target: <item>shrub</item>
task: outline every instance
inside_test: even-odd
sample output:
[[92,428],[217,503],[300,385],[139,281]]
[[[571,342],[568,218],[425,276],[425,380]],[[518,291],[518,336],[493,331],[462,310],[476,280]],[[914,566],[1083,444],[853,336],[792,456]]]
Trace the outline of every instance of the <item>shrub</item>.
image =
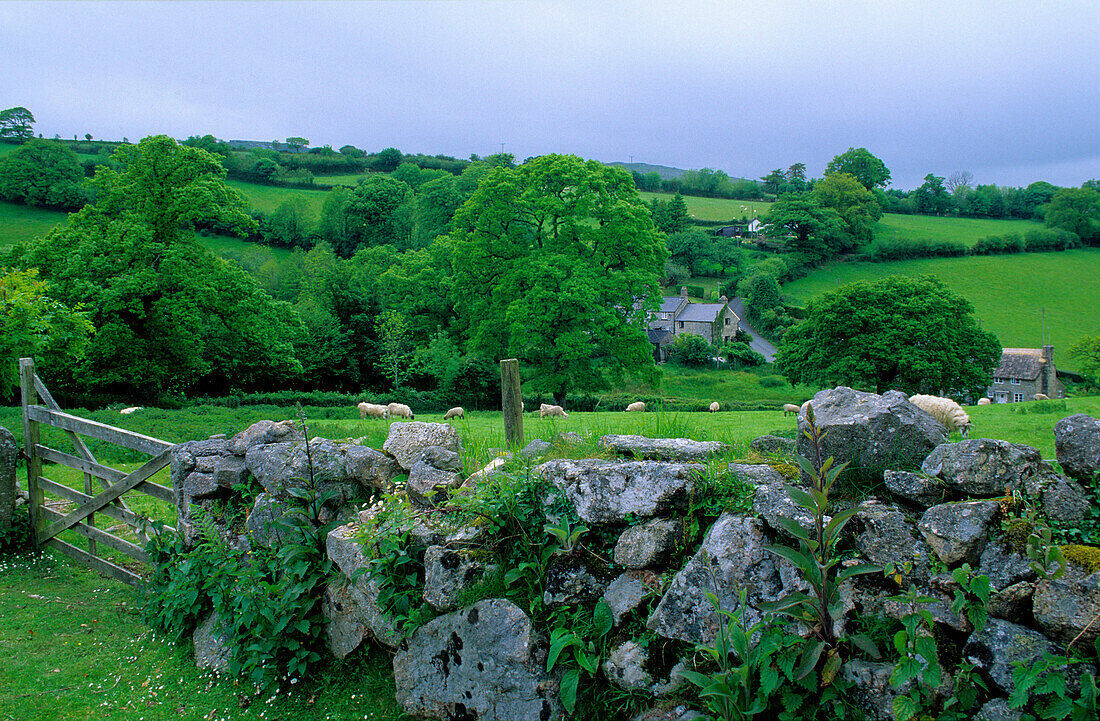
[[670,356],[674,362],[687,366],[705,366],[710,364],[714,355],[713,349],[701,335],[685,333],[676,337],[675,341],[669,345]]
[[1024,236],[1025,248],[1027,252],[1063,251],[1080,246],[1080,239],[1073,233],[1060,228],[1052,228],[1050,229],[1036,229],[1028,231]]

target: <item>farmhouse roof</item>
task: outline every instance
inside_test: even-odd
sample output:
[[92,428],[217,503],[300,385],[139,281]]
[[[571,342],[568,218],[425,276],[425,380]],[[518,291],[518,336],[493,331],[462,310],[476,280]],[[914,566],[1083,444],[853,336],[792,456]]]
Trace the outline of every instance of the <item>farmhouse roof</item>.
[[669,330],[661,328],[652,328],[647,330],[648,339],[650,343],[658,345],[664,345],[673,342],[674,336]]
[[727,305],[726,303],[692,303],[687,306],[676,319],[680,321],[714,322],[722,311]]
[[1025,380],[1035,380],[1041,373],[1045,362],[1042,349],[1018,348],[1003,348],[1000,363],[993,376],[1000,378],[1015,378]]
[[659,311],[669,313],[674,312],[679,308],[681,304],[685,302],[681,296],[668,296],[663,298]]

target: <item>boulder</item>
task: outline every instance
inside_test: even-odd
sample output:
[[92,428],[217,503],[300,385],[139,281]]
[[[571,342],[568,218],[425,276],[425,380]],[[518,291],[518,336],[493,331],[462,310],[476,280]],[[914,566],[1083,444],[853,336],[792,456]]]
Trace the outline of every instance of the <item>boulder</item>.
[[990,598],[986,609],[991,617],[1003,619],[1015,623],[1023,623],[1032,617],[1032,599],[1035,587],[1034,583],[1021,581],[993,593]]
[[10,527],[16,504],[17,489],[16,478],[16,464],[20,457],[20,447],[17,443],[14,436],[8,429],[0,427],[0,531]]
[[919,520],[918,527],[926,542],[944,563],[951,566],[964,562],[976,565],[987,543],[990,525],[1000,509],[996,501],[974,501],[943,504],[928,509]]
[[546,455],[552,447],[552,444],[544,440],[538,439],[534,439],[527,444],[521,451],[521,457],[526,459],[537,458]]
[[415,462],[420,459],[421,452],[428,447],[437,446],[456,453],[462,453],[462,440],[454,427],[445,423],[410,422],[390,424],[388,438],[383,445],[383,450],[393,456],[402,468],[410,469]]
[[678,519],[656,518],[642,524],[628,528],[620,536],[615,546],[613,559],[615,563],[625,567],[637,569],[655,566],[667,559],[676,549],[682,533],[682,524]]
[[[886,468],[918,467],[933,449],[941,443],[946,433],[945,427],[928,414],[908,401],[908,397],[900,391],[890,391],[882,395],[858,391],[843,386],[818,392],[811,401],[816,427],[828,431],[822,442],[822,458],[833,457],[835,464],[848,463],[851,470],[872,478],[881,478]],[[807,410],[803,407],[798,416],[799,432],[798,453],[806,458],[813,458],[812,445],[803,432],[807,430]]]
[[978,711],[975,717],[975,721],[1020,721],[1022,718],[1022,712],[1010,707],[1007,699],[1003,698],[996,698],[985,703]]
[[660,697],[670,694],[685,684],[686,680],[680,673],[685,667],[683,662],[678,663],[671,671],[668,679],[655,680],[647,668],[649,661],[649,654],[645,647],[634,640],[627,640],[611,649],[602,667],[605,677],[614,685],[626,691],[637,691]]
[[[765,549],[769,542],[765,534],[763,520],[727,514],[720,517],[708,531],[701,547],[672,580],[666,593],[648,620],[647,627],[664,637],[695,643],[712,643],[723,620],[706,597],[708,593],[716,593],[721,609],[732,610],[740,603],[739,594],[743,589],[747,595],[748,605],[744,610],[744,621],[748,626],[762,619],[758,606],[763,602],[778,600],[786,591],[779,557]],[[793,571],[788,582],[795,582]]]
[[424,558],[425,576],[425,584],[423,598],[438,611],[449,611],[458,607],[463,594],[466,590],[484,582],[498,572],[498,564],[487,563],[483,553],[467,549],[450,549],[443,546],[430,546],[426,549]]
[[1090,573],[1072,564],[1067,564],[1065,574],[1057,579],[1040,579],[1036,585],[1032,601],[1035,621],[1041,631],[1056,640],[1067,644],[1080,636],[1077,642],[1083,648],[1090,648],[1100,632],[1100,571]]
[[989,576],[991,586],[994,591],[1007,588],[1023,581],[1033,581],[1036,577],[1036,573],[1032,567],[1030,559],[1007,548],[1003,541],[995,541],[988,544],[981,555],[977,573]]
[[930,565],[928,559],[928,546],[918,534],[913,523],[898,508],[873,501],[863,501],[853,519],[853,526],[857,531],[856,548],[870,563],[884,567],[893,562],[898,572],[904,572],[906,562],[912,565],[907,575],[918,581],[926,579],[930,576]]
[[1028,495],[1039,500],[1044,513],[1053,521],[1064,524],[1072,524],[1085,518],[1092,504],[1091,497],[1076,481],[1052,472],[1044,476],[1032,478],[1028,485]]
[[397,700],[407,714],[418,718],[465,719],[484,721],[555,721],[562,717],[557,679],[546,672],[546,651],[530,620],[516,605],[504,599],[488,599],[461,610],[434,619],[420,628],[402,644],[393,660]]
[[603,595],[603,599],[608,605],[612,612],[614,625],[618,626],[629,613],[641,606],[642,602],[655,591],[647,581],[647,576],[637,571],[629,571],[622,574],[608,586]]
[[194,657],[197,668],[208,668],[219,674],[228,672],[231,652],[227,630],[218,613],[211,613],[195,630],[193,634]]
[[1045,652],[1060,653],[1061,649],[1051,640],[1038,631],[998,618],[990,618],[983,630],[972,633],[963,650],[963,656],[978,668],[989,679],[999,692],[1007,694],[1012,692],[1014,685],[1012,680],[1013,664],[1019,662],[1029,665],[1042,658]]
[[868,721],[895,721],[893,710],[893,701],[902,691],[891,685],[889,680],[893,670],[893,664],[885,662],[874,662],[859,660],[849,660],[841,669],[841,676],[853,686],[852,697],[855,704],[865,715]]
[[216,483],[213,473],[203,473],[195,471],[187,474],[178,490],[188,499],[200,499],[220,494],[224,489]]
[[213,467],[213,480],[219,487],[230,489],[242,483],[248,478],[249,474],[245,460],[241,457],[232,455],[218,458]]
[[462,461],[459,453],[440,446],[429,446],[421,451],[419,461],[427,464],[437,469],[445,471],[458,472],[462,471]]
[[1065,474],[1085,484],[1089,483],[1093,477],[1100,469],[1100,420],[1082,413],[1069,416],[1058,421],[1054,429],[1056,458]]
[[446,498],[450,490],[460,485],[463,479],[461,474],[451,471],[442,470],[431,465],[424,461],[415,461],[409,469],[407,482],[405,487],[409,498],[424,506],[432,506],[441,500]]
[[741,480],[754,486],[785,483],[787,479],[770,465],[764,464],[751,464],[729,463],[728,470]]
[[233,436],[228,442],[226,447],[229,453],[242,456],[246,454],[249,449],[255,446],[286,442],[299,443],[305,441],[302,433],[297,429],[293,420],[278,421],[262,420]]
[[1011,491],[1024,491],[1026,482],[1034,476],[1053,472],[1050,465],[1043,461],[1038,450],[1029,446],[1011,443],[1003,440],[981,438],[942,444],[936,447],[923,463],[922,470],[925,474],[939,478],[953,491],[965,496],[991,498],[1004,496]]
[[[274,544],[279,545],[289,542],[302,540],[301,535],[294,530],[286,527],[279,522],[288,517],[288,509],[285,501],[277,499],[269,493],[262,493],[257,496],[253,506],[246,520],[246,526],[250,543],[260,546],[270,547]],[[293,511],[304,518],[302,511]]]
[[601,597],[608,586],[612,574],[609,568],[602,568],[577,554],[556,554],[550,560],[543,582],[544,586],[543,602],[546,607],[576,605]]
[[[764,518],[772,529],[793,540],[797,540],[795,535],[779,522],[780,517],[796,522],[803,530],[809,532],[815,530],[815,519],[805,508],[792,501],[785,482],[758,485],[754,494],[753,505],[754,512]],[[831,521],[831,516],[825,516],[825,524]]]
[[322,601],[322,612],[325,619],[325,642],[331,653],[338,658],[343,658],[359,647],[363,640],[370,635],[369,602],[365,594],[353,584],[345,579],[339,579],[327,585]]
[[346,470],[346,447],[327,439],[315,438],[309,442],[308,454],[304,443],[277,443],[266,445],[254,445],[247,450],[245,458],[249,471],[263,486],[266,492],[281,500],[290,496],[290,488],[307,488],[311,474],[318,493],[330,497],[326,504],[338,507],[359,496],[361,489],[359,482],[349,477]]
[[403,633],[397,626],[396,620],[381,607],[378,601],[381,590],[379,582],[372,578],[368,569],[369,563],[364,554],[362,545],[355,539],[357,528],[354,523],[333,528],[326,537],[326,551],[328,556],[349,581],[345,587],[334,589],[335,598],[345,604],[343,611],[347,616],[341,623],[364,626],[363,634],[370,633],[380,642],[392,648],[397,646],[403,638]]
[[797,447],[797,441],[793,438],[788,438],[767,434],[754,438],[749,445],[751,449],[759,453],[764,453],[788,456],[792,456],[796,453]]
[[942,480],[922,474],[907,471],[887,470],[884,475],[884,482],[888,489],[896,496],[915,505],[925,508],[945,502],[948,489]]
[[596,459],[558,459],[541,464],[536,470],[565,494],[574,505],[580,518],[587,523],[616,523],[624,521],[630,515],[649,517],[667,513],[679,504],[685,503],[688,493],[693,490],[697,481],[705,472],[704,465],[650,461],[612,462]]
[[728,448],[726,444],[713,441],[698,441],[687,439],[658,438],[654,439],[638,435],[619,435],[609,434],[601,437],[597,445],[614,453],[641,459],[650,459],[681,462],[704,461],[711,455],[722,453]]
[[632,717],[629,721],[702,721],[708,717],[682,704],[674,704],[666,702],[656,707],[644,711]]
[[365,487],[385,491],[392,491],[393,479],[405,473],[396,460],[375,449],[360,445],[351,445],[346,448],[345,463],[345,471],[347,476]]

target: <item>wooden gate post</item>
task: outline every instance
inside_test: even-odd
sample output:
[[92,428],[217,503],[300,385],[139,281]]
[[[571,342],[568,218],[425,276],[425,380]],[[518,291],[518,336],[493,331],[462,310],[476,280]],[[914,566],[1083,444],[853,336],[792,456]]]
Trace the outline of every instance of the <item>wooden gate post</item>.
[[522,444],[524,439],[522,410],[522,395],[519,368],[517,359],[500,360],[502,399],[502,405],[506,442],[511,446]]
[[36,404],[37,398],[34,381],[35,375],[34,359],[30,358],[21,358],[19,362],[24,443],[27,460],[27,484],[29,499],[29,516],[34,546],[39,546],[39,532],[41,525],[39,507],[42,502],[42,495],[38,481],[42,471],[42,462],[35,449],[40,442],[38,423],[29,418],[28,407]]

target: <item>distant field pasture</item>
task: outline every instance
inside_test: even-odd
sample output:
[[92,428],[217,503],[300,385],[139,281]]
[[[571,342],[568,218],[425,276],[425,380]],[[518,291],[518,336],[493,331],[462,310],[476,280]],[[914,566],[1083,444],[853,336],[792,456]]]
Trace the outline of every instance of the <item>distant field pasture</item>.
[[284,188],[273,186],[252,184],[237,180],[228,180],[227,184],[239,192],[250,204],[252,209],[267,213],[273,212],[281,203],[295,196],[304,198],[308,202],[316,218],[320,214],[326,195],[330,191],[327,187],[314,190],[291,188]]
[[[849,282],[875,279],[896,274],[911,276],[926,274],[935,276],[974,305],[984,328],[995,332],[1004,347],[1039,347],[1042,343],[1043,311],[1045,307],[1045,328],[1056,349],[1064,349],[1084,335],[1100,335],[1100,249],[1079,249],[1062,252],[928,259],[874,263],[843,263],[830,265],[801,279],[784,284],[782,292],[798,305],[804,305],[810,298]],[[1064,353],[1056,356],[1057,367],[1070,370],[1077,367]]]
[[[771,204],[763,201],[734,200],[718,198],[704,198],[684,195],[688,213],[698,220],[709,221],[740,221],[743,216],[750,221],[754,216],[754,210],[758,217],[767,212]],[[659,193],[640,191],[639,195],[647,204],[654,198],[666,202],[675,196],[667,193]]]
[[[10,246],[19,245],[46,234],[56,225],[67,222],[67,213],[19,204],[0,201],[0,249]],[[12,147],[0,144],[0,149]]]
[[1002,235],[1012,233],[1024,235],[1027,231],[1044,227],[1042,223],[1030,220],[1008,220],[892,214],[885,214],[874,229],[874,241],[896,239],[923,239],[939,241],[960,241],[969,247],[982,238],[992,235]]

